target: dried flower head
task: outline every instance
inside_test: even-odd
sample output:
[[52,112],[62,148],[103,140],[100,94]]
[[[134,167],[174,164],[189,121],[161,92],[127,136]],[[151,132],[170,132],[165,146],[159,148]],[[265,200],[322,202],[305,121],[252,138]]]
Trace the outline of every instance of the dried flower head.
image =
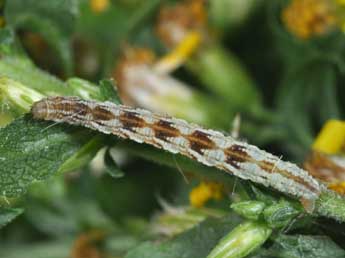
[[130,48],[125,50],[123,56],[120,60],[113,74],[117,81],[119,94],[124,103],[129,105],[146,108],[155,111],[181,117],[199,123],[204,123],[206,118],[204,112],[196,104],[197,99],[196,95],[187,85],[167,74],[162,73],[161,65],[165,65],[171,61],[167,60],[160,65],[155,62],[155,57],[152,51],[145,49],[140,49]]
[[81,234],[75,241],[73,247],[71,251],[71,258],[100,258],[104,256],[101,253],[94,244],[102,240],[105,236],[103,232],[95,230],[84,234]]
[[202,0],[189,0],[176,4],[172,6],[163,6],[159,13],[157,25],[156,29],[157,33],[160,38],[167,46],[172,47],[177,45],[189,32],[193,31],[197,31],[202,33],[205,29],[207,20],[207,15],[205,6],[205,2]]
[[322,153],[314,151],[308,158],[304,164],[305,169],[309,171],[313,176],[327,183],[331,183],[331,184],[343,181],[345,181],[345,164],[341,164],[345,162],[345,158],[337,156],[332,156]]
[[[155,55],[150,49],[126,47],[124,50],[122,55],[119,60],[113,73],[113,74],[117,81],[119,94],[123,102],[127,104],[136,105],[135,97],[136,93],[131,91],[131,88],[137,86],[140,88],[146,82],[141,81],[140,78],[142,72],[139,71],[145,71],[149,70],[155,59]],[[135,82],[135,84],[132,83]]]
[[328,184],[329,188],[340,193],[345,193],[345,158],[341,154],[345,144],[345,122],[337,120],[329,120],[325,124],[316,138],[312,147],[313,151],[305,163],[304,166],[313,176]]

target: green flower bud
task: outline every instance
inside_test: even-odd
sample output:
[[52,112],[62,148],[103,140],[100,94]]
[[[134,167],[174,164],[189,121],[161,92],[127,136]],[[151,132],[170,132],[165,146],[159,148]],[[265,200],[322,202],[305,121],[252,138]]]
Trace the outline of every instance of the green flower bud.
[[285,226],[302,211],[300,210],[299,210],[290,203],[290,202],[283,200],[266,208],[263,212],[264,218],[268,225],[273,228],[280,228]]
[[153,225],[154,231],[157,233],[166,235],[171,237],[176,235],[193,227],[209,217],[220,218],[227,214],[221,210],[204,208],[197,208],[189,207],[185,208],[181,207],[176,207],[168,206],[170,205],[163,202],[165,211],[162,213],[156,216]]
[[41,99],[45,96],[35,90],[29,88],[17,81],[11,79],[7,77],[0,77],[0,101],[2,104],[2,110],[8,110],[10,114],[12,112],[16,114],[21,114],[26,112],[30,110],[32,103]]
[[220,240],[220,241],[207,257],[208,258],[238,258],[245,257],[249,254],[254,250],[262,245],[268,238],[272,232],[271,228],[264,224],[252,221],[241,224]]
[[258,201],[242,201],[244,202],[240,202],[232,204],[231,207],[237,213],[241,215],[241,216],[251,220],[258,220],[260,216],[266,205],[264,202]]

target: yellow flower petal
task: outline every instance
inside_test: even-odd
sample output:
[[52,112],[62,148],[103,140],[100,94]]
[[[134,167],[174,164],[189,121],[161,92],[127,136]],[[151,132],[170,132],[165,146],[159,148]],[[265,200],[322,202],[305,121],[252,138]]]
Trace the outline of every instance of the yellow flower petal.
[[314,142],[313,147],[312,145],[313,150],[321,152],[328,154],[335,154],[341,151],[342,148],[345,144],[345,122],[337,120],[329,120],[324,126],[322,129]]
[[201,38],[201,36],[199,32],[190,32],[181,42],[179,45],[168,54],[160,59],[156,64],[155,67],[156,70],[162,73],[169,73],[174,70],[182,64],[194,53],[200,44]]
[[91,8],[94,12],[99,13],[104,11],[109,7],[110,3],[110,1],[108,0],[90,0],[90,6]]
[[345,193],[345,181],[342,181],[344,182],[330,184],[328,187],[330,189],[334,191],[339,193],[340,194],[344,195]]
[[191,191],[189,197],[191,205],[198,208],[203,207],[207,201],[211,199],[220,200],[223,196],[223,187],[221,184],[213,182],[201,182],[200,184]]

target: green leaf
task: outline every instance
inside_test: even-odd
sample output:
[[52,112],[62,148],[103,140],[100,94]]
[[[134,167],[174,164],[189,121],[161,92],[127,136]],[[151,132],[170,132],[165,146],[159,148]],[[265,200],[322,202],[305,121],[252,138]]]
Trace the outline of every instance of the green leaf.
[[[61,166],[74,155],[76,155],[83,147],[88,145],[94,133],[89,130],[63,125],[40,121],[33,121],[29,115],[16,120],[4,128],[0,130],[0,195],[11,197],[19,196],[24,193],[27,187],[34,182],[48,178],[58,171]],[[99,145],[95,145],[90,152],[98,150]]]
[[111,176],[114,178],[120,178],[124,176],[124,173],[117,165],[111,154],[110,149],[111,148],[108,148],[105,153],[104,157],[104,161],[106,168],[106,172]]
[[101,55],[101,62],[103,66],[101,69],[101,75],[109,75],[114,67],[114,62],[118,52],[122,46],[123,42],[127,41],[132,34],[140,28],[147,25],[144,21],[151,15],[161,2],[158,0],[147,0],[145,1],[139,1],[135,8],[124,8],[124,6],[115,1],[108,9],[101,13],[97,13],[91,10],[89,6],[89,1],[85,1],[81,6],[80,10],[81,14],[77,22],[76,30],[81,37],[88,42],[95,45],[98,48]]
[[19,245],[18,243],[12,244],[6,244],[1,246],[0,253],[0,257],[13,258],[54,258],[69,257],[71,250],[70,250],[73,243],[73,239],[65,237],[63,240],[45,242],[37,243],[27,243]]
[[126,258],[173,258],[180,257],[187,258],[206,257],[221,238],[239,224],[241,220],[236,216],[232,215],[219,219],[210,218],[201,223],[190,230],[177,236],[176,238],[160,243],[155,243],[147,242],[142,244],[127,254]]
[[[129,11],[120,7],[116,5],[111,5],[106,11],[101,13],[97,13],[91,10],[89,6],[89,1],[85,1],[85,3],[81,5],[80,9],[81,13],[80,17],[77,22],[76,28],[83,38],[84,38],[88,41],[93,41],[102,46],[109,46],[113,45],[117,46],[119,40],[123,39],[124,35],[128,33],[128,21]],[[118,29],[114,30],[115,26]]]
[[35,90],[44,95],[49,96],[59,95],[74,96],[78,96],[84,99],[92,99],[101,100],[102,98],[99,87],[97,85],[85,80],[79,78],[73,77],[64,82],[42,70],[36,67],[30,60],[19,57],[6,56],[0,59],[0,76],[7,77],[19,82],[28,88]]
[[291,236],[285,235],[281,235],[275,240],[275,244],[267,251],[269,255],[263,257],[288,258],[341,258],[345,257],[345,250],[342,249],[336,244],[327,236],[319,236],[297,235]]
[[4,227],[6,225],[16,218],[18,216],[23,213],[24,209],[18,208],[6,208],[0,207],[0,228]]
[[39,92],[45,95],[74,95],[73,89],[66,87],[65,83],[53,76],[37,68],[30,60],[18,57],[6,57],[8,56],[0,58],[0,75],[5,76],[22,83],[22,84]]
[[100,148],[104,145],[104,135],[99,134],[93,137],[86,143],[73,155],[65,161],[63,165],[59,168],[58,172],[62,173],[74,170],[79,168],[83,166],[93,159],[93,158],[97,153]]
[[70,37],[74,29],[75,20],[78,13],[78,1],[74,0],[61,0],[47,1],[25,0],[12,0],[7,2],[5,9],[5,17],[8,24],[16,29],[23,29],[32,31],[40,34],[57,53],[64,68],[66,73],[70,74],[73,68],[72,55],[70,44]]
[[72,196],[66,195],[59,199],[55,200],[50,200],[49,203],[44,202],[31,198],[27,200],[28,202],[25,215],[26,219],[39,230],[47,235],[55,237],[63,237],[71,234],[75,234],[84,228],[94,228],[110,230],[114,228],[114,225],[110,218],[106,215],[95,201],[91,198],[86,198],[80,194],[77,198]]
[[184,173],[185,171],[189,171],[198,175],[202,178],[207,178],[208,180],[212,180],[220,182],[226,185],[233,185],[233,177],[227,173],[218,169],[206,166],[198,162],[191,159],[180,154],[173,154],[166,151],[161,150],[146,144],[141,144],[129,141],[119,141],[116,146],[116,147],[124,150],[130,154],[162,165],[171,167],[177,169],[180,173]]
[[11,55],[22,54],[20,49],[15,39],[15,35],[13,29],[9,28],[10,27],[0,28],[0,53],[3,55]]
[[98,86],[86,80],[79,78],[75,77],[71,77],[73,78],[70,78],[66,81],[67,87],[65,87],[72,91],[71,95],[78,96],[79,96],[84,99],[98,100],[102,100],[102,95]]
[[335,119],[340,117],[339,103],[337,103],[336,90],[336,73],[334,65],[328,63],[314,62],[295,67],[287,71],[281,85],[278,90],[277,96],[275,100],[279,111],[282,130],[287,130],[289,133],[289,138],[286,145],[295,156],[303,157],[309,149],[313,141],[313,136],[312,125],[316,124],[320,127],[325,122],[329,119]]
[[100,83],[100,92],[103,98],[103,101],[110,101],[117,104],[121,104],[121,101],[119,96],[115,85],[114,85],[112,80],[101,80]]

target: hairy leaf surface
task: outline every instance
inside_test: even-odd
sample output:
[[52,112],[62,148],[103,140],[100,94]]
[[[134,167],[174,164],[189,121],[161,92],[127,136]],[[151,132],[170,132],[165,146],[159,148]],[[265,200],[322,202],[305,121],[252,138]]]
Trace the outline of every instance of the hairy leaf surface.
[[[51,176],[58,171],[61,166],[74,155],[85,146],[89,147],[89,143],[92,138],[93,132],[75,127],[57,124],[53,125],[47,122],[37,121],[32,120],[30,116],[26,116],[16,120],[6,127],[0,130],[0,191],[1,195],[12,197],[22,195],[28,186],[32,183],[39,180],[43,180]],[[99,145],[95,144],[87,153],[93,152],[97,150]],[[75,167],[70,164],[68,167]]]

